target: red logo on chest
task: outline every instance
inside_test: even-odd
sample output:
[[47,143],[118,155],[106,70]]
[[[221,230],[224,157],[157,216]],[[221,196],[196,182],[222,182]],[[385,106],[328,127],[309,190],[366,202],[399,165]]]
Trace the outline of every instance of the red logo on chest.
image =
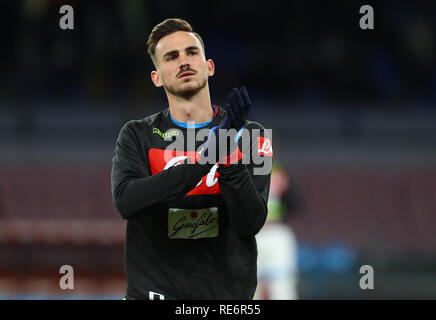
[[[191,163],[195,163],[200,155],[196,152],[192,151],[165,150],[153,148],[149,150],[148,156],[152,176],[153,175],[163,171],[173,166],[182,165],[188,157]],[[187,195],[214,194],[220,194],[220,189],[218,181],[219,174],[216,169],[218,165],[214,165],[208,174],[203,177],[202,178],[194,189],[187,193]]]

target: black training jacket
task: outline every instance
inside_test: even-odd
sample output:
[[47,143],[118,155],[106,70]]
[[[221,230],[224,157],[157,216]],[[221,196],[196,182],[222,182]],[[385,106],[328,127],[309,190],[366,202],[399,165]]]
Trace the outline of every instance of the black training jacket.
[[[244,127],[252,134],[250,155],[245,154],[250,160],[250,164],[241,164],[242,160],[226,166],[198,163],[199,148],[205,141],[197,141],[194,146],[187,143],[188,131],[197,133],[200,128],[188,129],[175,123],[170,116],[169,107],[160,112],[142,119],[130,121],[123,126],[117,139],[111,177],[113,202],[123,218],[127,219],[124,262],[128,297],[134,299],[252,299],[257,285],[257,249],[255,236],[264,224],[267,214],[267,204],[270,180],[270,170],[265,174],[254,174],[254,167],[271,167],[272,153],[270,137],[261,125],[247,120]],[[214,118],[203,129],[217,126],[225,115],[225,110],[214,106]],[[179,149],[168,148],[174,141],[185,142],[177,145]],[[265,162],[259,165],[259,158]]]

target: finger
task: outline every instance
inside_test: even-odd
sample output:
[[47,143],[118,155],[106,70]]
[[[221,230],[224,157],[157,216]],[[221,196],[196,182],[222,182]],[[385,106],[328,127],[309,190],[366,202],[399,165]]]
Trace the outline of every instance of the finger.
[[244,117],[244,112],[245,112],[243,104],[243,101],[238,89],[237,90],[236,88],[235,93],[232,98],[232,104],[233,110],[235,115],[238,119]]
[[228,111],[231,107],[232,102],[233,100],[234,92],[232,91],[228,94],[226,102],[224,103],[223,108],[225,110],[227,115],[228,115]]
[[245,87],[243,87],[245,86],[241,87],[239,91],[242,97],[244,105],[251,105],[251,102],[247,91]]
[[243,107],[244,106],[244,102],[240,92],[237,88],[235,91],[235,98],[236,98],[235,100],[237,103],[239,107]]
[[233,121],[232,118],[231,110],[232,108],[230,103],[225,103],[223,107],[223,108],[225,111],[225,116],[223,120],[224,121],[228,122],[232,122]]
[[243,100],[244,102],[245,112],[247,115],[249,111],[251,106],[251,102],[247,91],[245,87],[244,86],[240,88],[240,92]]
[[227,114],[232,123],[235,121],[235,114],[231,103],[229,106],[228,104]]
[[236,110],[232,110],[232,111],[234,115],[234,120],[232,126],[234,128],[237,130],[244,124],[245,120],[245,118],[243,114],[242,108],[240,108]]
[[230,122],[230,128],[236,128],[236,125],[237,127],[239,120],[239,118],[236,114],[234,109],[233,108],[229,108],[229,117],[231,121]]
[[236,94],[238,90],[237,88],[233,88],[229,94],[227,98],[227,102],[229,102],[233,100],[235,95]]

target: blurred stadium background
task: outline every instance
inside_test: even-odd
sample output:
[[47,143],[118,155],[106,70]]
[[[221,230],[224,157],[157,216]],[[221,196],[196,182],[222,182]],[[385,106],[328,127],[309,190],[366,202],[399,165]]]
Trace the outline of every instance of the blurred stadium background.
[[[0,299],[120,299],[124,294],[123,253],[124,223],[112,204],[110,185],[110,171],[114,145],[121,126],[128,120],[141,118],[167,107],[163,91],[154,87],[149,77],[152,66],[145,49],[145,41],[152,27],[167,17],[180,17],[188,20],[204,38],[207,56],[215,60],[216,74],[210,81],[213,103],[220,104],[233,86],[246,85],[253,103],[251,118],[273,129],[275,155],[285,166],[300,189],[305,204],[299,213],[288,220],[298,238],[299,294],[302,299],[343,299],[436,298],[436,66],[435,39],[436,3],[429,1],[291,1],[286,5],[276,0],[258,3],[240,1],[206,2],[202,1],[140,0],[99,1],[7,0],[0,3],[0,30],[2,37],[0,90]],[[364,31],[359,28],[359,7],[364,4],[373,5],[375,12],[375,30]],[[62,31],[59,27],[59,7],[69,3],[75,10],[75,30]],[[74,290],[60,290],[60,265],[71,265],[75,272]],[[361,265],[371,265],[375,271],[374,290],[360,290]]]

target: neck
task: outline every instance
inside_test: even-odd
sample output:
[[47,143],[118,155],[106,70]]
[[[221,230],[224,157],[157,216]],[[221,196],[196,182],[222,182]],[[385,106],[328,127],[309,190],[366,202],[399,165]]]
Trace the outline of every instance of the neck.
[[210,121],[213,115],[213,111],[211,107],[211,102],[209,90],[207,84],[202,90],[195,95],[187,99],[177,96],[175,96],[168,92],[167,93],[170,111],[172,118],[177,121],[186,123],[189,122],[202,123]]

